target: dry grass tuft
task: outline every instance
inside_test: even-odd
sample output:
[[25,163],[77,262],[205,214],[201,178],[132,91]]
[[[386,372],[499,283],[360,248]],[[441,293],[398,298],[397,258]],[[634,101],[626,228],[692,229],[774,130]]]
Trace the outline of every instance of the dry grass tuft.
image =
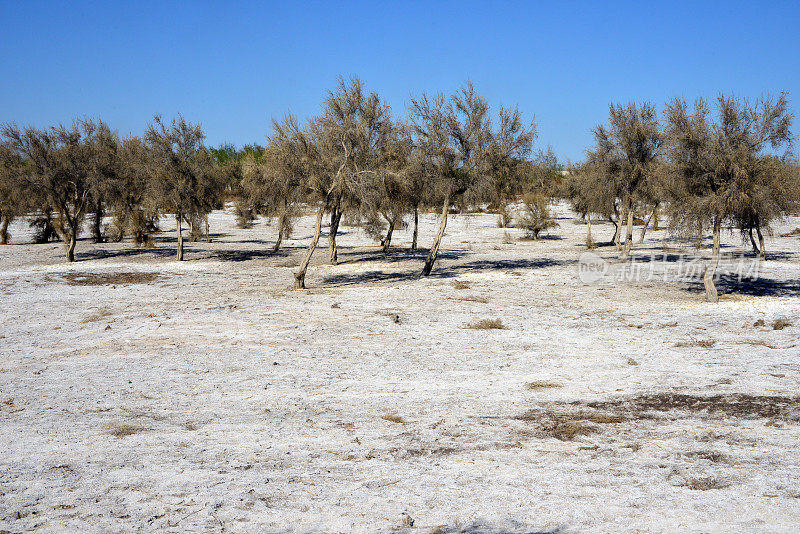
[[525,387],[529,390],[534,390],[554,388],[559,388],[564,387],[559,383],[551,381],[547,381],[541,380],[543,381],[536,381],[528,382]]
[[621,423],[625,419],[619,416],[595,412],[560,413],[547,411],[534,410],[516,418],[522,420],[535,422],[545,435],[564,441],[571,441],[580,436],[599,432],[601,430],[596,425]]
[[562,441],[572,441],[578,436],[591,434],[598,431],[592,426],[584,424],[579,421],[566,419],[554,421],[552,425],[546,426],[542,429],[547,433],[553,437]]
[[455,289],[460,290],[465,290],[470,288],[470,284],[464,281],[460,280],[456,280],[452,282],[452,285]]
[[469,324],[467,328],[480,330],[499,329],[505,329],[505,327],[500,319],[482,319],[482,320]]
[[112,315],[110,311],[104,308],[101,308],[94,313],[88,316],[81,320],[81,323],[86,323],[99,321]]
[[698,478],[690,478],[684,483],[679,485],[694,490],[704,491],[716,489],[722,489],[727,488],[730,484],[716,477],[702,477]]
[[[800,422],[800,396],[756,396],[741,394],[723,394],[708,396],[681,394],[665,392],[618,398],[594,402],[578,401],[566,403],[548,403],[547,407],[535,408],[515,417],[515,419],[533,423],[539,433],[565,441],[574,440],[577,436],[600,432],[603,425],[640,421],[652,421],[660,418],[657,412],[674,412],[667,416],[671,421],[677,416],[676,412],[683,412],[682,417],[713,418],[716,422],[723,416],[738,418],[762,418],[768,420],[768,425],[780,428],[782,424]],[[723,454],[713,451],[687,452],[687,457],[706,459],[716,463],[730,461]]]
[[753,323],[753,327],[761,327],[765,326],[765,322],[764,319],[759,319]]
[[730,463],[730,458],[726,455],[718,451],[691,451],[684,454],[688,458],[695,459],[708,460],[714,463]]
[[401,424],[405,424],[406,420],[400,416],[393,414],[387,414],[382,416],[382,419],[391,422]]
[[784,317],[780,317],[773,321],[772,326],[773,330],[781,330],[789,326],[792,326],[792,322]]
[[138,433],[144,430],[144,428],[139,426],[127,423],[111,423],[104,426],[104,432],[115,437],[120,438]]
[[485,303],[483,304],[488,303],[488,299],[484,298],[485,297],[471,296],[464,296],[466,297],[461,297],[456,300],[458,300],[468,302]]
[[148,283],[158,279],[158,274],[153,272],[121,272],[119,273],[67,273],[62,276],[66,280],[68,285],[83,286],[91,286],[114,285]]
[[694,346],[705,348],[712,348],[716,344],[716,340],[709,339],[701,340],[693,339],[689,342],[679,342],[674,345],[676,347],[696,347]]

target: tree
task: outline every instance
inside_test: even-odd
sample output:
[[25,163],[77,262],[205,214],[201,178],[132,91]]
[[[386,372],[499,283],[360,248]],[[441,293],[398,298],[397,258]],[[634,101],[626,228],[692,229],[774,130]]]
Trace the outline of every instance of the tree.
[[[617,202],[616,195],[612,188],[607,187],[607,182],[604,181],[605,176],[591,160],[573,169],[562,184],[562,193],[570,202],[574,211],[587,220],[587,235],[586,242],[587,248],[595,248],[595,242],[592,236],[592,216],[596,215],[614,222],[614,215],[617,209]],[[610,242],[614,243],[617,233],[617,231]],[[615,229],[619,228],[615,222]]]
[[0,145],[0,244],[7,244],[9,240],[8,226],[17,216],[24,212],[25,204],[25,197],[19,183],[19,177],[21,173],[22,161],[18,153],[4,143]]
[[142,139],[138,137],[132,137],[121,141],[116,160],[118,168],[106,188],[106,199],[112,216],[111,233],[110,238],[120,242],[126,234],[130,235],[135,243],[141,245],[152,244],[151,233],[157,231],[158,213],[158,199],[154,193],[154,182],[153,178],[154,166],[151,158],[152,154]]
[[103,218],[106,212],[107,199],[111,185],[116,179],[116,175],[121,169],[118,159],[120,143],[118,134],[100,120],[91,138],[93,157],[91,161],[91,181],[90,185],[91,195],[90,203],[94,210],[92,222],[92,235],[95,243],[105,242],[102,225]]
[[519,218],[520,224],[534,240],[538,240],[540,233],[549,229],[554,228],[559,226],[557,222],[553,219],[549,209],[549,198],[540,193],[527,193],[523,199],[524,208],[522,214]]
[[57,215],[54,227],[66,244],[66,258],[69,263],[75,260],[74,252],[81,226],[86,214],[92,187],[97,182],[98,140],[108,128],[104,123],[84,119],[75,121],[70,127],[61,125],[40,131],[32,127],[21,129],[14,125],[7,125],[2,129],[6,143],[23,160],[19,177],[21,185],[34,198],[34,202],[46,211],[55,210]]
[[[753,249],[762,259],[766,259],[766,252],[763,231],[768,231],[773,220],[784,217],[797,208],[800,191],[800,184],[793,172],[790,164],[785,158],[774,155],[766,155],[759,158],[755,164],[759,167],[759,171],[755,173],[751,179],[742,184],[742,189],[739,193],[739,202],[734,219],[743,236],[749,237]],[[758,237],[758,244],[753,234],[754,230]]]
[[268,217],[273,217],[277,220],[278,232],[273,251],[278,251],[284,238],[288,238],[292,229],[292,222],[298,212],[296,206],[302,196],[303,170],[301,162],[303,156],[292,133],[300,130],[294,117],[287,115],[281,122],[273,121],[273,132],[266,147],[259,153],[246,153],[242,162],[242,177],[241,187],[248,207]]
[[676,98],[669,104],[666,111],[669,140],[669,159],[671,170],[667,191],[670,195],[673,227],[678,229],[711,228],[713,237],[712,256],[703,277],[707,302],[718,302],[718,294],[714,281],[720,255],[721,228],[725,222],[734,222],[742,215],[742,206],[754,206],[743,192],[755,190],[754,184],[770,183],[766,177],[772,170],[772,165],[765,164],[766,149],[787,148],[792,138],[790,130],[793,116],[788,109],[788,100],[784,93],[776,101],[768,97],[759,99],[755,104],[730,96],[720,95],[716,102],[716,117],[711,118],[709,105],[702,99],[697,100],[691,112],[684,100]]
[[492,179],[498,176],[492,172],[490,161],[508,163],[514,160],[522,160],[530,151],[535,134],[534,125],[524,126],[518,111],[501,110],[499,131],[494,134],[489,116],[489,107],[485,99],[477,94],[472,84],[468,84],[447,99],[440,94],[432,98],[425,96],[411,101],[411,119],[416,145],[421,154],[422,162],[429,184],[430,197],[441,202],[442,210],[439,228],[423,268],[422,276],[430,275],[438,254],[439,247],[446,228],[449,205],[454,201],[469,202],[484,198]]
[[364,176],[377,173],[381,164],[381,155],[392,128],[389,108],[380,99],[376,93],[365,94],[361,80],[355,77],[348,82],[340,79],[336,90],[330,92],[326,99],[324,113],[319,117],[311,120],[306,132],[296,128],[293,135],[303,162],[304,187],[320,203],[313,238],[299,269],[295,274],[295,288],[304,288],[306,271],[318,242],[323,216],[326,211],[330,211],[329,256],[331,264],[337,264],[336,234],[344,210],[357,208],[363,196]]
[[[362,210],[366,213],[368,233],[380,240],[383,252],[389,253],[394,230],[403,223],[404,216],[414,210],[415,216],[415,235],[418,222],[416,209],[419,204],[415,180],[416,176],[411,157],[413,146],[409,131],[405,125],[399,124],[391,128],[391,134],[386,138],[379,155],[380,161],[373,172],[363,174],[361,186],[362,194]],[[416,245],[412,241],[412,248]]]
[[[611,104],[609,111],[609,127],[599,126],[594,129],[596,147],[589,155],[589,159],[601,178],[619,200],[624,215],[627,219],[627,229],[620,260],[625,261],[629,257],[632,243],[634,215],[637,204],[644,199],[649,183],[653,181],[660,155],[663,138],[655,109],[649,102],[641,105],[630,103],[626,106]],[[619,238],[619,230],[622,217],[618,217],[615,239]]]
[[219,194],[222,189],[222,181],[210,153],[203,144],[204,134],[200,125],[189,124],[181,115],[168,125],[162,121],[161,116],[155,116],[153,122],[148,126],[144,137],[151,154],[151,162],[153,166],[153,188],[159,207],[175,215],[178,242],[177,249],[177,260],[182,262],[184,255],[184,247],[182,231],[182,220],[194,221],[204,216],[219,204]]

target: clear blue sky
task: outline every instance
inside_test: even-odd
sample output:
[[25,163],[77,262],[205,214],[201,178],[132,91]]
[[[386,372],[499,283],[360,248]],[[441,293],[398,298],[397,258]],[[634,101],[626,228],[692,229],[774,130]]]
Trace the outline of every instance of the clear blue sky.
[[397,114],[405,114],[408,97],[423,92],[451,91],[470,79],[493,105],[519,106],[527,117],[537,116],[540,149],[551,144],[560,158],[582,159],[593,126],[605,120],[609,103],[648,100],[660,106],[672,95],[714,97],[720,90],[747,97],[787,90],[800,126],[800,2],[638,2],[386,2],[382,1],[307,3],[287,1],[271,3],[201,2],[45,2],[0,0],[0,121],[44,126],[82,116],[102,117],[123,134],[140,134],[154,113],[170,116],[179,113],[204,125],[208,144],[264,142],[272,118],[290,110],[303,118],[319,112],[325,93],[334,86],[337,76],[358,74],[369,88],[383,96]]

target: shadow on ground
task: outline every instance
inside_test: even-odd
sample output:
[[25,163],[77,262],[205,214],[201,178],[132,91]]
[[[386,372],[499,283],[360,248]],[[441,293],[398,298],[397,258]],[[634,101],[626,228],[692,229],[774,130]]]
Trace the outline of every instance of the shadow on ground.
[[[443,279],[452,278],[468,272],[500,270],[505,271],[520,269],[538,269],[556,266],[575,264],[577,260],[556,260],[544,258],[535,260],[525,259],[503,260],[480,260],[442,267],[435,267],[430,277]],[[338,274],[323,278],[323,284],[335,286],[349,285],[367,282],[388,282],[409,281],[420,278],[422,263],[412,270],[396,271],[373,270],[354,274]]]
[[[796,280],[779,281],[765,278],[740,278],[735,275],[721,275],[716,283],[717,288],[720,294],[733,294],[753,296],[766,296],[775,297],[800,296],[800,281]],[[688,283],[688,291],[695,293],[703,293],[705,289],[701,279]]]

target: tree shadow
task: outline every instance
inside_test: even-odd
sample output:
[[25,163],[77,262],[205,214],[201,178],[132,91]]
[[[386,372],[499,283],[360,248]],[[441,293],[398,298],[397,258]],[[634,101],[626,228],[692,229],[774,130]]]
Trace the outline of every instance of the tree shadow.
[[261,250],[234,250],[216,251],[212,253],[211,257],[220,261],[233,262],[240,262],[263,258],[280,258],[289,256],[293,253],[286,249],[279,249],[278,251],[259,249]]
[[[467,272],[498,270],[507,271],[518,269],[539,269],[549,267],[576,264],[578,260],[554,260],[543,258],[534,260],[523,259],[511,260],[481,260],[442,267],[436,267],[428,278],[435,279],[447,279],[456,277]],[[352,285],[367,282],[402,282],[415,280],[421,278],[422,264],[413,270],[397,271],[373,270],[360,273],[331,275],[323,278],[323,284],[331,286]]]
[[[339,256],[339,264],[352,264],[366,262],[378,261],[386,263],[394,263],[412,260],[424,260],[429,253],[429,250],[424,248],[418,248],[414,250],[406,249],[395,249],[385,253],[382,250],[374,251],[342,250],[340,247]],[[467,251],[440,251],[437,259],[457,260],[471,253]]]
[[521,241],[527,241],[531,242],[542,241],[555,241],[564,240],[563,236],[552,234],[541,235],[535,239],[531,237],[522,237],[518,239]]
[[323,278],[323,283],[327,286],[339,286],[354,285],[369,282],[403,282],[418,279],[421,269],[413,271],[392,272],[375,270],[354,274],[340,274],[328,276]]
[[[723,294],[735,294],[753,296],[783,297],[800,295],[800,281],[795,280],[781,281],[766,278],[740,277],[736,275],[723,274],[717,279],[716,284],[718,291]],[[701,277],[696,280],[688,283],[688,291],[695,293],[704,293],[704,287]]]
[[[149,255],[157,257],[168,257],[176,255],[176,248],[172,247],[155,247],[151,248],[141,247],[133,247],[135,248],[115,249],[111,250],[105,249],[96,249],[88,251],[84,251],[76,250],[75,256],[77,261],[83,261],[100,260],[112,258],[120,258],[142,256]],[[189,250],[185,249],[186,253]]]
[[540,269],[550,267],[577,264],[577,260],[559,260],[547,258],[540,258],[536,259],[514,259],[492,260],[480,260],[459,264],[446,266],[433,273],[442,272],[458,274],[466,272],[479,271],[527,269]]

